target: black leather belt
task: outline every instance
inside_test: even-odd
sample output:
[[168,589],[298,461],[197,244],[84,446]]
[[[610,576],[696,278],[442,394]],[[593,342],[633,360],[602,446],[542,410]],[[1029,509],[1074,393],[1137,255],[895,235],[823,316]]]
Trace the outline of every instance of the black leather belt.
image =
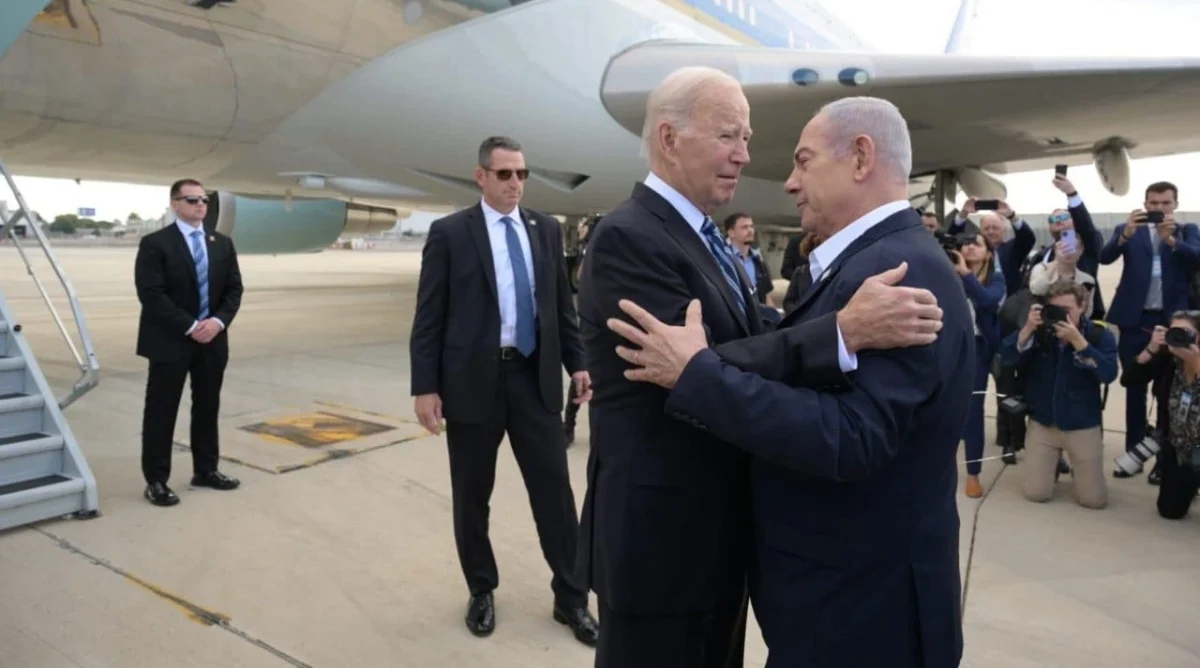
[[526,359],[519,351],[516,347],[502,347],[500,350],[500,360],[505,361],[522,360]]

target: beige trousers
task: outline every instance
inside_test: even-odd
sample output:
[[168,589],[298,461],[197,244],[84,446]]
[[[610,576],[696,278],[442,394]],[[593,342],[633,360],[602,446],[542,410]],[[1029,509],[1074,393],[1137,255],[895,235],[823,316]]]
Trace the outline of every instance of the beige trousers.
[[1060,452],[1065,450],[1072,469],[1071,475],[1078,503],[1085,507],[1098,509],[1106,506],[1108,497],[1103,465],[1103,446],[1100,426],[1087,429],[1064,431],[1054,427],[1047,427],[1030,418],[1026,438],[1026,453],[1022,467],[1024,471],[1024,496],[1029,500],[1037,502],[1047,501],[1053,496],[1055,485],[1055,475]]

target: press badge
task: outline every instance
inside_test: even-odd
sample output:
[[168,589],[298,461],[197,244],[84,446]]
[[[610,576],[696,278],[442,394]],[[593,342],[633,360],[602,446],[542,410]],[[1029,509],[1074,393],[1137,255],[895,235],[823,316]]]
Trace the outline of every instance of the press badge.
[[1160,256],[1156,255],[1153,258],[1152,267],[1151,278],[1157,279],[1161,279],[1161,260]]

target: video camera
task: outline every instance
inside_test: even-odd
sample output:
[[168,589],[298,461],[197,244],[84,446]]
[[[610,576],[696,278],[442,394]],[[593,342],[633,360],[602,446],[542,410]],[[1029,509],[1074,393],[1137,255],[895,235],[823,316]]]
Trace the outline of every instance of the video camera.
[[954,253],[960,251],[964,245],[972,240],[971,235],[963,234],[949,234],[943,231],[939,230],[934,232],[935,237],[952,263],[957,263]]

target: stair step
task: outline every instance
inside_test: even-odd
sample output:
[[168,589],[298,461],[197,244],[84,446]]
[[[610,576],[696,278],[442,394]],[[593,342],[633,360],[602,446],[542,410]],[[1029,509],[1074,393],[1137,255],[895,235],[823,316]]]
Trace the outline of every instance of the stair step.
[[44,406],[44,398],[40,395],[29,395],[21,393],[10,393],[8,394],[0,394],[0,414],[38,408]]
[[84,493],[86,489],[86,483],[83,479],[53,474],[0,486],[0,531],[10,528],[65,515],[84,509]]
[[0,320],[0,333],[7,332],[9,328],[8,324],[5,320]]
[[0,437],[0,461],[17,457],[60,449],[64,443],[62,435],[49,435],[42,433],[28,433],[19,435],[6,437]]
[[9,357],[0,355],[0,372],[7,371],[24,369],[26,365],[24,358],[18,357]]

